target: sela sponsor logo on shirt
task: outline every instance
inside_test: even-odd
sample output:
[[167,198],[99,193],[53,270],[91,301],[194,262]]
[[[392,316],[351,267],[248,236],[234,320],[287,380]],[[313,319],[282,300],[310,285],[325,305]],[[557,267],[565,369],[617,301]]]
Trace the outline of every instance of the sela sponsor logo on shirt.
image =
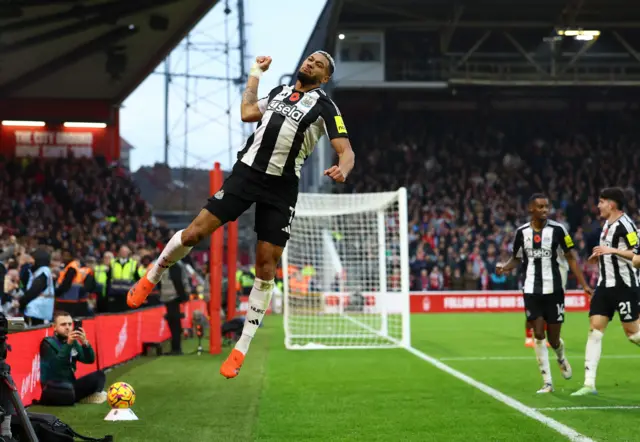
[[300,111],[296,106],[292,105],[285,104],[284,102],[277,100],[272,100],[268,105],[268,109],[281,115],[288,117],[299,123],[304,116],[304,112]]
[[532,257],[533,259],[540,258],[548,258],[552,257],[552,253],[550,250],[544,249],[526,249],[527,257],[531,259]]

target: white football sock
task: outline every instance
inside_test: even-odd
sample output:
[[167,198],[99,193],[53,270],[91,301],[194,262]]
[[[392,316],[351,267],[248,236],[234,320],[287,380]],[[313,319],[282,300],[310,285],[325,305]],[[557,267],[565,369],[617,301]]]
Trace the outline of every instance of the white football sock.
[[585,364],[585,380],[584,385],[595,388],[595,384],[597,368],[601,356],[603,332],[597,330],[591,330],[589,333],[588,340],[586,345]]
[[154,284],[156,284],[160,281],[163,274],[166,270],[188,254],[192,249],[192,247],[183,246],[181,237],[184,230],[180,230],[172,237],[163,250],[158,260],[154,264],[151,270],[146,275],[148,280]]
[[633,343],[639,346],[640,346],[640,331],[628,337],[629,340]]
[[269,305],[274,285],[274,280],[268,281],[264,281],[258,278],[255,278],[253,287],[249,297],[247,313],[241,337],[235,345],[235,349],[246,355],[250,344],[260,324]]
[[561,338],[559,339],[560,345],[559,344],[558,348],[554,349],[555,352],[557,356],[557,360],[559,361],[563,361],[565,358],[565,349],[563,340]]
[[548,350],[546,346],[546,339],[541,340],[535,339],[535,352],[541,374],[543,378],[543,382],[546,384],[552,384],[552,378],[550,370],[549,358],[548,354]]

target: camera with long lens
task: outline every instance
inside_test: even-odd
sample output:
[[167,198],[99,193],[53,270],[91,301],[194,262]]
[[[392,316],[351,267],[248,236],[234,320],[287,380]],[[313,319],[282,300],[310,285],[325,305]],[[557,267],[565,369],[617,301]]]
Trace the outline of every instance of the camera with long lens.
[[23,318],[7,318],[4,314],[0,312],[0,360],[5,360],[7,356],[7,353],[10,349],[7,344],[7,336],[9,332],[14,332],[23,330],[27,327]]
[[26,434],[27,441],[32,442],[37,442],[38,439],[28,417],[19,395],[15,384],[10,374],[10,365],[6,362],[8,351],[12,350],[7,343],[7,336],[9,332],[25,330],[26,326],[23,318],[8,318],[2,313],[0,313],[0,395],[3,399],[0,404],[0,414],[4,421],[5,413],[10,414],[11,404],[16,413],[16,418],[21,422]]

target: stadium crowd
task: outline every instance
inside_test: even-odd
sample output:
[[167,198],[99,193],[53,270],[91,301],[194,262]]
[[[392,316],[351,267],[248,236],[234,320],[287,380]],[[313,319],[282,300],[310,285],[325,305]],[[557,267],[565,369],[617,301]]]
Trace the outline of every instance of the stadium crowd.
[[[564,224],[573,236],[583,269],[590,285],[596,282],[597,268],[585,259],[597,241],[601,224],[597,214],[598,190],[607,185],[620,185],[631,190],[628,211],[639,223],[637,194],[633,191],[640,185],[634,171],[640,164],[640,154],[631,129],[619,118],[582,119],[589,125],[581,127],[562,117],[523,112],[480,118],[477,113],[455,113],[398,112],[353,121],[349,129],[354,146],[367,146],[342,192],[381,191],[405,186],[409,191],[411,289],[419,290],[519,289],[519,275],[498,276],[495,271],[497,263],[509,258],[515,229],[527,220],[526,201],[532,193],[543,191],[549,196],[553,207],[551,217]],[[158,254],[171,234],[168,228],[154,217],[128,172],[117,165],[108,165],[99,158],[43,160],[38,159],[0,160],[0,268],[7,275],[2,286],[2,307],[6,312],[20,314],[19,297],[25,290],[34,260],[32,253],[36,248],[45,248],[49,253],[55,280],[71,256],[89,266],[108,265],[116,257],[129,257],[145,266]],[[568,288],[577,288],[576,280],[569,274]],[[371,123],[386,130],[370,132]]]
[[[144,273],[149,263],[156,256],[172,233],[165,224],[152,216],[150,207],[141,197],[138,189],[126,170],[117,165],[108,165],[101,158],[93,159],[0,159],[0,290],[2,311],[11,316],[24,316],[28,304],[33,300],[26,296],[31,278],[39,267],[49,267],[55,284],[56,299],[80,283],[87,297],[88,313],[126,310],[125,290],[114,303],[111,295],[119,279],[132,283]],[[64,284],[65,269],[73,260],[78,263],[76,277]],[[194,286],[204,281],[200,274],[193,279]],[[35,316],[33,325],[41,322]],[[119,261],[118,270],[113,267]]]
[[117,252],[118,246],[125,245],[134,250],[141,248],[156,248],[163,245],[167,234],[161,223],[151,216],[151,210],[141,197],[136,186],[129,178],[126,170],[118,166],[109,166],[100,159],[62,159],[52,160],[30,159],[0,160],[0,215],[3,237],[14,236],[21,238],[20,245],[29,250],[37,246],[49,246],[56,250],[69,250],[73,255],[99,257],[108,251]]
[[[482,118],[477,114],[412,112],[381,113],[379,117],[363,118],[350,124],[350,133],[355,146],[367,146],[366,151],[358,155],[358,162],[343,192],[384,191],[406,186],[410,195],[409,207],[411,272],[411,290],[437,290],[518,289],[518,274],[498,276],[495,271],[497,263],[507,260],[510,255],[515,228],[528,221],[526,206],[529,196],[536,192],[546,192],[553,207],[551,218],[565,225],[572,235],[588,284],[596,284],[598,268],[585,262],[590,251],[597,243],[601,226],[597,209],[597,196],[601,187],[618,185],[630,190],[627,212],[639,222],[638,202],[635,190],[640,184],[636,171],[640,161],[640,151],[628,125],[617,116],[605,119],[602,114],[583,120],[584,126],[579,126],[563,115],[548,115],[541,118],[539,113],[525,112]],[[577,288],[577,283],[570,272],[567,288]],[[371,125],[385,130],[372,132]]]

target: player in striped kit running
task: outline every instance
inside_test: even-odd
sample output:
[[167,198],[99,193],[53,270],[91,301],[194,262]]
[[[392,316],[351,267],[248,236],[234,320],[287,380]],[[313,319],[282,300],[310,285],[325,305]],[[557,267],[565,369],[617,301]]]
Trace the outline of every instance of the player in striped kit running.
[[549,200],[544,194],[533,194],[529,201],[530,222],[517,229],[513,245],[513,254],[507,263],[499,264],[496,269],[498,274],[508,272],[523,263],[526,275],[523,290],[527,320],[532,322],[534,327],[535,347],[536,356],[543,379],[543,386],[537,393],[549,393],[554,391],[545,336],[545,322],[547,326],[546,333],[550,346],[554,349],[561,372],[565,379],[571,379],[572,369],[565,355],[565,346],[560,336],[562,323],[564,322],[564,284],[561,266],[564,258],[580,283],[588,293],[592,293],[576,260],[573,240],[563,225],[548,219],[549,209]]
[[601,191],[598,206],[601,217],[606,220],[601,233],[599,246],[594,248],[590,261],[599,263],[600,274],[595,293],[591,300],[589,315],[590,327],[585,353],[585,377],[583,387],[571,395],[582,396],[598,393],[595,386],[597,367],[601,356],[603,335],[607,326],[617,310],[624,331],[631,343],[640,346],[639,295],[639,284],[635,268],[640,267],[640,260],[637,255],[638,241],[637,227],[633,221],[624,211],[626,200],[624,192],[621,188],[606,188]]
[[298,72],[295,86],[281,85],[270,91],[267,96],[259,99],[257,93],[259,80],[271,63],[271,57],[259,56],[251,69],[241,105],[241,116],[243,122],[258,122],[257,126],[240,151],[232,173],[187,228],[176,233],[171,239],[150,271],[129,291],[127,301],[130,307],[135,308],[140,306],[168,268],[188,254],[193,247],[227,222],[235,220],[252,205],[256,204],[254,229],[257,233],[256,276],[249,298],[247,313],[241,337],[225,362],[221,366],[220,373],[228,379],[238,375],[248,349],[269,305],[273,290],[277,264],[289,239],[297,201],[299,180],[303,163],[312,153],[321,136],[326,135],[339,158],[338,163],[323,172],[337,183],[343,183],[354,166],[355,158],[344,121],[338,108],[321,88],[333,76],[335,65],[333,58],[325,51],[316,51],[303,62]]

